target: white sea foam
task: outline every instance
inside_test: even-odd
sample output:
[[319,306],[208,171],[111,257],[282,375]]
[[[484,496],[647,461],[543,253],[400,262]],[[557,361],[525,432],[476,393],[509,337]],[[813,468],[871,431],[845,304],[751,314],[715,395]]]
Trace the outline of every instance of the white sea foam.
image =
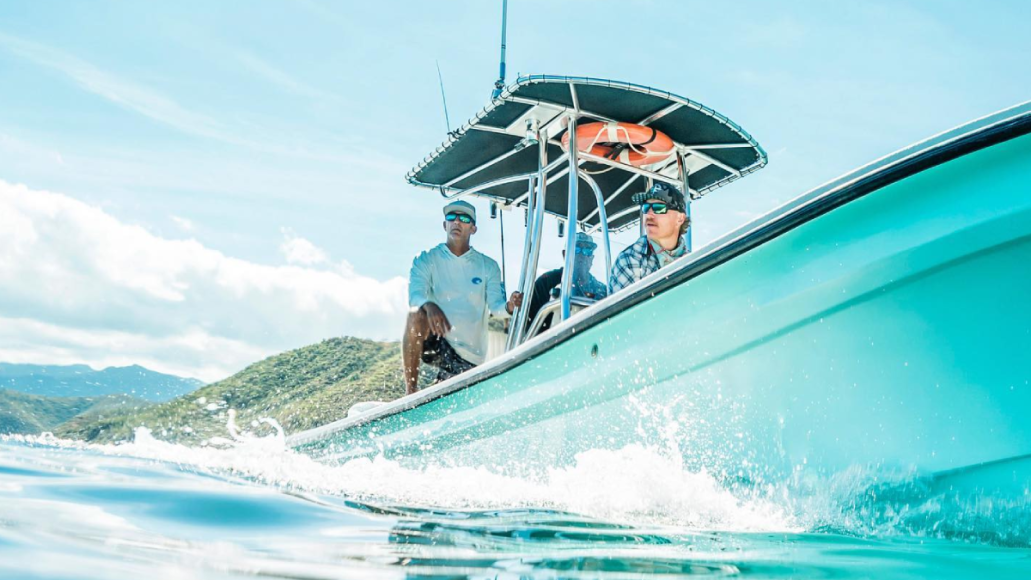
[[420,507],[485,510],[527,508],[559,510],[616,522],[681,526],[697,530],[743,531],[800,531],[792,516],[768,499],[738,497],[723,487],[709,473],[687,471],[680,462],[657,450],[634,445],[617,450],[592,450],[578,455],[572,467],[552,469],[538,479],[526,479],[500,474],[484,468],[428,466],[414,469],[384,458],[352,460],[342,465],[326,465],[285,448],[281,437],[251,438],[239,434],[224,447],[188,447],[156,440],[146,428],[139,428],[132,443],[116,445],[90,445],[47,437],[23,438],[26,442],[88,449],[106,454],[143,458],[175,463],[187,468],[222,473],[296,491],[344,496],[374,503]]
[[132,444],[98,445],[59,439],[49,434],[38,436],[0,436],[0,441],[11,441],[176,464],[187,470],[213,473],[224,478],[237,477],[283,490],[338,496],[380,506],[465,510],[547,509],[568,512],[615,523],[674,526],[698,531],[763,532],[827,531],[874,537],[908,536],[960,538],[1023,546],[1031,543],[1031,491],[1024,489],[1009,494],[923,478],[912,472],[895,472],[855,466],[830,475],[798,472],[789,481],[728,488],[710,473],[686,468],[675,449],[631,445],[618,450],[596,449],[579,454],[571,466],[551,469],[535,477],[519,477],[482,467],[413,466],[382,458],[353,460],[341,465],[327,465],[287,449],[280,433],[261,439],[235,429],[216,446],[188,447],[156,440],[146,428],[139,428]]

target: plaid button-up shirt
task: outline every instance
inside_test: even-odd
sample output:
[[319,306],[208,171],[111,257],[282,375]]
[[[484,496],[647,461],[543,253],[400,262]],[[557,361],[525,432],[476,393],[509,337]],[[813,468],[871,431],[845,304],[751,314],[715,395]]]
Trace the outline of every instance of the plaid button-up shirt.
[[[622,251],[618,256],[613,264],[610,279],[611,292],[615,292],[631,284],[660,269],[662,264],[647,236],[641,236],[636,242]],[[682,236],[672,254],[681,256],[686,254],[686,241]]]

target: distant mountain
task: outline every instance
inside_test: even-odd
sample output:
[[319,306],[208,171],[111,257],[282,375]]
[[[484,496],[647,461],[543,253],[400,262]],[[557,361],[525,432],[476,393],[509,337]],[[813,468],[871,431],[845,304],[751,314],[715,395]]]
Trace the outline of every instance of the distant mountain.
[[[343,418],[352,404],[365,401],[389,401],[404,395],[399,343],[385,343],[353,338],[335,338],[268,358],[252,365],[233,376],[171,401],[137,410],[124,409],[92,419],[80,416],[54,430],[57,436],[101,442],[130,440],[135,427],[146,426],[160,439],[195,445],[212,436],[229,437],[226,429],[227,409],[237,410],[237,424],[244,430],[255,429],[252,422],[264,417],[276,419],[289,434]],[[423,384],[428,384],[430,373],[424,365]],[[260,430],[269,431],[264,424]]]
[[141,399],[125,395],[106,395],[95,397],[48,397],[32,395],[5,390],[0,390],[0,434],[37,434],[47,431],[52,431],[61,424],[76,417],[95,418],[109,412],[120,410],[124,412],[134,412],[152,404]]
[[174,376],[153,371],[137,365],[125,367],[111,367],[97,371],[85,365],[37,365],[0,363],[0,388],[30,394],[51,397],[95,397],[105,395],[123,394],[151,401],[165,401],[195,390],[205,384],[199,380]]

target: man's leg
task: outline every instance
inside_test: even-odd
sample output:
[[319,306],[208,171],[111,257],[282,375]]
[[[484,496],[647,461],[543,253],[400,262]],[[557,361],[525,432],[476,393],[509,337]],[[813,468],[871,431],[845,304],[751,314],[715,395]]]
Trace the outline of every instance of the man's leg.
[[411,394],[417,391],[419,372],[424,343],[429,333],[427,317],[424,310],[420,308],[409,313],[402,344],[403,368],[406,390],[406,394]]
[[[431,348],[435,351],[433,355],[434,362],[430,363],[437,367],[439,371],[434,384],[447,380],[455,376],[465,372],[477,366],[462,358],[454,349],[446,339],[440,339],[436,336],[431,336],[430,340],[434,340],[434,343],[427,342],[425,348]],[[422,362],[429,362],[425,357]]]

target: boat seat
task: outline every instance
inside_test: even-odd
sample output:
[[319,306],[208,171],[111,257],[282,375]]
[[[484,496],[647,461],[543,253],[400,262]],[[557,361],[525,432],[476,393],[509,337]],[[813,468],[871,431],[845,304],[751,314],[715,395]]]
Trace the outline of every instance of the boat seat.
[[[560,316],[562,303],[561,299],[556,298],[543,305],[533,320],[525,339],[529,339],[543,332],[541,329],[545,321],[551,315]],[[594,304],[598,300],[581,296],[574,296],[570,298],[571,313],[575,313]]]

